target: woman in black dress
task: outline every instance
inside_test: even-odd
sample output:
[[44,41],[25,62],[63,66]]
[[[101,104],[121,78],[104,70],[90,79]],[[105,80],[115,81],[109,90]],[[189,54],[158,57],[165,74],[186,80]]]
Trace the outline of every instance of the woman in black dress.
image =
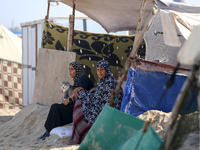
[[[45,127],[46,131],[42,136],[37,139],[40,141],[47,139],[45,138],[49,136],[50,136],[50,132],[53,128],[65,125],[66,124],[72,123],[73,119],[73,110],[75,102],[70,98],[69,98],[65,100],[60,104],[56,103],[51,106],[47,119],[45,123]],[[69,74],[72,79],[73,77],[74,83],[73,87],[82,87],[83,89],[88,91],[90,89],[94,86],[92,82],[89,78],[85,76],[85,72],[84,71],[83,66],[80,62],[76,61],[73,62],[69,64]]]

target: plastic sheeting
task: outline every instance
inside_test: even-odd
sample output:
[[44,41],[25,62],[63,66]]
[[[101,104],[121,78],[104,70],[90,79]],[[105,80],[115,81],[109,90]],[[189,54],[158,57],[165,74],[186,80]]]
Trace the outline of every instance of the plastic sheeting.
[[137,68],[136,69],[130,68],[127,77],[126,83],[123,100],[122,102],[121,111],[136,116],[140,115],[149,110],[159,110],[165,112],[170,112],[181,89],[183,84],[185,81],[187,77],[185,76],[180,76],[176,75],[174,83],[167,91],[165,95],[157,108],[156,107],[164,90],[164,87],[170,77],[170,74],[165,73],[161,72],[147,71]]
[[142,120],[133,116],[126,114],[118,110],[107,105],[105,105],[105,106],[95,122],[82,142],[79,148],[79,150],[89,150],[87,149],[94,150],[137,150],[158,150],[162,144],[163,142],[157,133],[156,133],[151,125],[148,126],[147,132],[143,133],[142,131],[145,121]]

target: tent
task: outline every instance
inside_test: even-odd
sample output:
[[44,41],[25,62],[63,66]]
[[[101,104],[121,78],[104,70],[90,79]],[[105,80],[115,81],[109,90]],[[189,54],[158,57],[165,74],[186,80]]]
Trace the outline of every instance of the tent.
[[22,39],[13,33],[5,27],[2,25],[0,25],[0,55],[1,53],[0,58],[1,59],[14,62],[21,64],[22,62]]
[[6,109],[4,108],[15,109],[20,109],[22,106],[22,39],[13,33],[2,25],[0,25],[0,109]]

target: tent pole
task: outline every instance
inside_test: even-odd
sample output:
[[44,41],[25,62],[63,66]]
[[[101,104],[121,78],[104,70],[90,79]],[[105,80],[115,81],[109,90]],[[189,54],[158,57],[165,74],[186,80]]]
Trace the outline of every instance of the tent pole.
[[[73,39],[74,33],[74,27],[75,15],[75,0],[73,0],[73,13],[72,11],[73,17],[73,26],[72,35],[72,39]],[[73,44],[73,40],[72,41],[72,46]]]
[[[121,87],[123,81],[128,72],[129,69],[131,65],[131,62],[135,56],[141,42],[142,42],[143,36],[145,34],[140,34],[141,26],[142,26],[143,16],[145,10],[146,2],[148,0],[143,0],[142,2],[139,16],[139,20],[137,26],[135,39],[133,44],[133,48],[129,56],[129,58],[127,58],[126,62],[123,69],[122,68],[122,72],[119,77],[117,87],[116,87],[114,92],[112,92],[112,94],[117,95]],[[109,104],[110,106],[114,107],[114,102],[113,98],[115,97],[112,96]],[[147,31],[145,29],[147,28],[143,29],[143,32]]]
[[37,30],[37,24],[35,24],[35,68],[36,70],[37,62],[37,49],[38,45],[37,40],[38,40],[37,35],[38,37]]
[[73,28],[74,16],[72,15],[69,16],[69,21],[68,34],[68,40],[67,47],[67,51],[71,51],[71,49],[73,42]]
[[166,133],[164,145],[166,150],[169,150],[170,149],[170,145],[172,141],[171,142],[171,137],[173,133],[173,128],[175,125],[179,112],[180,108],[185,96],[186,96],[187,92],[187,90],[188,90],[193,78],[195,77],[195,75],[199,70],[199,66],[194,65],[192,68],[192,70],[190,74],[182,87],[181,91],[180,91],[178,96],[173,107],[172,112],[170,119],[170,121],[168,121],[167,130],[166,130],[167,132]]
[[[144,36],[145,33],[149,27],[154,17],[155,13],[154,8],[150,14],[142,32],[141,31],[143,17],[145,9],[146,1],[147,0],[143,0],[140,11],[139,20],[137,26],[135,39],[133,44],[133,48],[128,58],[122,71],[122,75],[120,75],[118,82],[118,84],[115,90],[115,95],[117,95],[119,90],[120,90],[121,86],[122,83],[124,79],[127,74],[129,69],[131,66],[132,64],[135,68],[136,64],[136,61],[134,61],[136,55],[140,45],[142,43]],[[146,121],[143,127],[143,131],[142,135],[147,131],[150,123],[150,121]],[[139,146],[143,136],[141,136],[141,137],[138,142],[135,149],[137,150],[138,146]],[[110,103],[111,106],[114,106],[113,100],[111,100]]]
[[74,30],[74,26],[75,12],[75,0],[73,0],[73,8],[72,15],[69,16],[69,21],[68,36],[67,51],[71,51],[71,48],[73,44],[73,40]]
[[142,21],[145,8],[145,6],[146,0],[143,0],[142,5],[140,11],[139,21],[137,26],[135,39],[133,44],[133,48],[130,54],[128,59],[127,59],[121,74],[119,77],[118,84],[115,90],[115,93],[117,96],[119,89],[120,91],[121,85],[124,79],[128,72],[129,67],[130,68],[132,60],[133,60],[136,55],[140,45],[142,43],[143,39],[145,33],[149,27],[154,17],[155,13],[155,12],[153,9],[149,16],[147,21],[141,33],[140,29],[141,30]]
[[50,19],[49,18],[49,14],[50,6],[50,2],[48,1],[47,14],[45,17],[46,20]]

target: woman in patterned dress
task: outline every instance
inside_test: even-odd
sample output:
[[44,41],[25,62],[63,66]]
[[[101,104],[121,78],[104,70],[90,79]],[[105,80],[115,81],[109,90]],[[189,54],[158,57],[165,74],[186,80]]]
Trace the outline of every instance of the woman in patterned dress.
[[[94,122],[102,110],[105,104],[108,104],[111,96],[111,91],[114,91],[117,85],[117,80],[112,76],[110,68],[110,64],[106,60],[102,60],[97,63],[97,65],[98,85],[96,90],[94,93],[90,93],[82,88],[80,87],[75,89],[73,93],[72,100],[74,96],[77,96],[78,98],[74,107],[73,114],[73,125],[72,140],[76,143],[80,144],[84,138]],[[115,100],[115,108],[120,109],[123,96],[123,94],[122,89],[120,89],[116,99]]]

